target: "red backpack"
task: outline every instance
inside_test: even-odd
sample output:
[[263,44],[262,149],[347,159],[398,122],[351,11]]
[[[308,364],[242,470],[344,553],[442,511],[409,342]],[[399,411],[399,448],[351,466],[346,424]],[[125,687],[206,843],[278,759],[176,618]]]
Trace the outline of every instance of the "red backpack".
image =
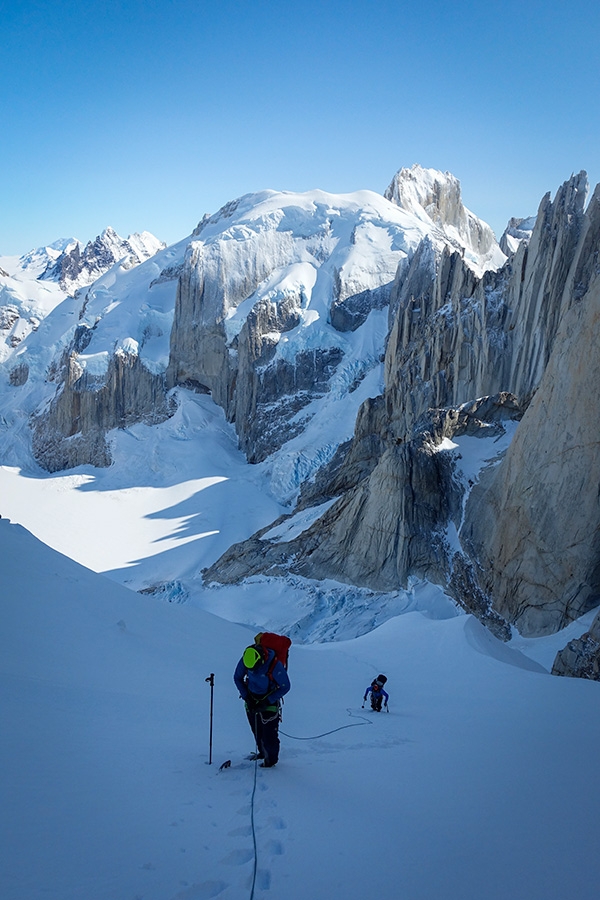
[[268,672],[269,677],[272,678],[272,671],[277,661],[280,661],[287,670],[288,664],[288,654],[292,641],[288,637],[268,632],[263,632],[256,635],[255,640],[256,644],[274,651],[275,655]]

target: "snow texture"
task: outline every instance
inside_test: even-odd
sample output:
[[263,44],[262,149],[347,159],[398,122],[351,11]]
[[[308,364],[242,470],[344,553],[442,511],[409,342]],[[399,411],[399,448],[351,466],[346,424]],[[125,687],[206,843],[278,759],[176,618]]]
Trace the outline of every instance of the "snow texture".
[[[142,896],[148,900],[236,900],[253,897],[346,898],[478,900],[525,896],[529,900],[594,900],[600,871],[596,843],[600,783],[594,763],[600,732],[598,684],[552,677],[525,652],[534,643],[535,655],[549,657],[557,645],[556,637],[513,648],[501,644],[468,616],[434,619],[412,610],[359,638],[335,643],[291,646],[291,690],[284,705],[280,764],[269,772],[244,759],[253,744],[231,673],[254,632],[187,604],[172,604],[130,592],[49,549],[21,527],[0,520],[3,620],[0,677],[5,738],[1,748],[3,844],[0,890],[3,900],[118,900]],[[361,709],[364,689],[381,670],[388,678],[390,713]],[[212,765],[209,761],[210,672],[215,675]],[[249,600],[238,588],[239,610]],[[258,615],[258,593],[249,601]]]

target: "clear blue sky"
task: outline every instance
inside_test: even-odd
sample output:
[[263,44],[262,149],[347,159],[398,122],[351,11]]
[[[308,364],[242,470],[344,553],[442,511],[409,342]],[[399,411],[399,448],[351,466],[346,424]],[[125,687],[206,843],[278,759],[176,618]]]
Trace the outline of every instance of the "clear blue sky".
[[554,191],[572,173],[585,168],[593,186],[600,177],[600,3],[575,0],[569,3],[507,0],[503,3],[382,0],[244,0],[80,0],[0,0],[2,34],[0,48],[0,254],[19,253],[71,234],[86,242],[110,223],[121,235],[147,229],[169,243],[188,235],[202,216],[240,194],[265,188],[346,192],[364,188],[382,192],[398,168],[416,163],[453,172],[461,180],[464,203],[500,234],[510,216],[534,214],[545,191]]

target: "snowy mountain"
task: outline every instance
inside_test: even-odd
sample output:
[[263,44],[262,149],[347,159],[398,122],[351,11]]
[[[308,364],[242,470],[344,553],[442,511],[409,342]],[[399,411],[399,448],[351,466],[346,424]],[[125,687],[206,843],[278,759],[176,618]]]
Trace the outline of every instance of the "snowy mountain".
[[[42,399],[33,381],[50,380],[60,386],[51,403],[34,422],[34,453],[46,468],[58,469],[89,462],[103,465],[109,461],[104,436],[112,428],[169,414],[166,392],[176,383],[210,391],[236,425],[241,444],[251,462],[264,459],[306,429],[320,409],[318,402],[325,394],[336,394],[352,420],[362,400],[381,391],[381,364],[388,325],[387,310],[392,285],[427,234],[437,248],[446,244],[441,230],[370,191],[339,197],[318,192],[301,195],[270,192],[244,197],[204,220],[191,238],[161,252],[131,272],[109,272],[90,287],[76,308],[77,325],[60,326],[68,307],[58,309],[41,334],[22,346],[11,360],[10,379],[24,386],[18,410],[32,414]],[[334,454],[337,446],[352,436],[352,424],[336,437],[320,441],[313,451],[312,473]],[[310,471],[274,475],[290,498]]]
[[148,232],[132,235],[126,240],[120,237],[109,227],[93,241],[84,246],[75,238],[64,238],[44,247],[33,250],[20,257],[0,257],[0,339],[0,362],[8,358],[12,352],[32,331],[36,331],[43,319],[69,295],[73,294],[78,288],[88,285],[117,263],[127,269],[149,258],[165,245]]
[[46,279],[57,281],[67,293],[73,293],[77,288],[90,284],[118,262],[126,269],[137,265],[164,248],[165,244],[148,232],[136,233],[126,239],[122,238],[109,226],[102,233],[84,247],[78,242],[68,245],[58,257],[48,265],[40,277]]
[[43,277],[45,273],[55,265],[57,261],[63,254],[71,252],[76,247],[81,247],[80,242],[75,238],[62,238],[44,247],[36,248],[17,258],[12,258],[12,263],[10,267],[14,274],[21,274],[29,280]]
[[[532,236],[502,268],[477,277],[460,252],[447,245],[440,250],[425,237],[392,290],[382,396],[364,402],[357,417],[353,439],[320,472],[313,485],[305,484],[298,509],[314,508],[316,514],[301,534],[270,540],[262,530],[228,552],[207,572],[207,580],[230,583],[260,574],[286,571],[313,578],[332,579],[380,591],[408,585],[411,576],[442,583],[459,603],[507,641],[513,624],[526,635],[554,632],[599,604],[597,536],[600,517],[595,494],[580,496],[587,472],[598,474],[598,443],[590,400],[600,382],[600,365],[593,323],[598,317],[598,281],[594,261],[600,233],[599,189],[584,212],[588,180],[583,172],[561,186],[554,201],[543,198]],[[462,442],[474,436],[491,441],[486,464],[464,476]],[[556,429],[562,415],[567,417],[568,427]]]
[[[583,172],[543,199],[533,227],[506,261],[485,225],[462,207],[458,182],[448,174],[414,167],[397,173],[387,199],[366,191],[347,195],[264,192],[242,197],[202,220],[192,235],[131,267],[129,254],[70,296],[49,277],[43,251],[23,265],[0,259],[7,301],[27,323],[0,360],[0,566],[3,577],[0,658],[4,848],[0,885],[2,900],[124,900],[235,900],[250,897],[446,900],[594,900],[597,893],[598,717],[600,647],[598,527],[596,411],[600,380],[597,328],[600,312],[600,188],[586,206],[587,180]],[[253,743],[231,675],[245,646],[263,629],[288,633],[293,641],[279,765],[265,772],[245,759]],[[45,257],[89,262],[79,276],[118,251],[109,234],[105,247],[54,246]],[[378,714],[362,707],[365,688],[379,671],[387,674],[391,712]],[[210,673],[215,675],[213,764],[208,764]]]
[[468,262],[481,275],[487,268],[498,268],[505,262],[505,251],[498,244],[491,228],[466,208],[462,202],[460,181],[449,172],[442,173],[433,169],[426,169],[416,164],[409,169],[403,168],[397,172],[383,195],[389,200],[431,226],[437,226],[443,233],[445,242],[460,250]]
[[[157,435],[185,435],[196,416],[187,393],[208,394],[220,407],[269,497],[271,514],[245,518],[234,544],[206,541],[197,559],[181,568],[142,563],[128,577],[135,588],[219,604],[224,591],[253,579],[277,578],[297,590],[312,637],[340,637],[340,607],[346,606],[349,633],[363,633],[366,608],[383,617],[415,603],[415,585],[433,581],[506,641],[514,625],[530,634],[557,630],[595,606],[595,512],[585,504],[564,503],[558,511],[547,482],[522,462],[510,467],[517,497],[522,478],[562,525],[552,532],[552,552],[566,561],[546,595],[535,597],[546,553],[539,512],[529,528],[527,512],[507,507],[491,512],[493,493],[483,495],[495,472],[506,472],[514,434],[526,436],[538,392],[551,363],[572,374],[561,382],[577,397],[582,389],[573,364],[576,343],[560,337],[572,306],[593,315],[595,296],[589,248],[596,239],[596,202],[583,211],[588,182],[583,172],[542,201],[533,231],[507,262],[487,227],[463,207],[456,178],[417,167],[397,172],[386,198],[369,192],[337,196],[318,191],[301,194],[268,191],[239,198],[203,220],[192,235],[132,269],[117,264],[85,290],[61,303],[4,363],[8,386],[1,397],[4,465],[32,467],[31,454],[49,472],[81,466],[120,466],[121,429],[141,440],[140,426],[154,426]],[[522,525],[510,540],[528,543],[527,566],[507,579],[495,574],[493,538],[517,519]],[[594,421],[570,399],[575,418],[556,442],[557,454],[569,453],[573,434],[584,435],[593,461],[596,443],[580,425]],[[558,545],[567,520],[576,521],[580,538],[566,550]],[[527,443],[536,443],[539,425],[532,426]],[[575,466],[566,483],[575,484],[579,469]],[[105,565],[123,578],[120,564]],[[585,303],[575,307],[573,287]],[[289,631],[301,620],[284,622]]]
[[32,251],[21,257],[0,257],[0,361],[5,360],[18,345],[33,331],[37,330],[41,321],[64,299],[65,293],[59,285],[48,282],[41,282],[40,278],[49,266],[53,264],[63,251],[73,243],[69,239],[64,239],[52,245]]

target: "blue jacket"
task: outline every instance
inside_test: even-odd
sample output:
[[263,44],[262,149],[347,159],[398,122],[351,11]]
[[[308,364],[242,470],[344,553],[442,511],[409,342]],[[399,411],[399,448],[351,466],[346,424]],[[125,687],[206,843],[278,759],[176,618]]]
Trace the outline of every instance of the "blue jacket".
[[246,700],[249,694],[259,698],[269,695],[268,699],[270,704],[274,704],[288,692],[291,686],[287,671],[279,659],[275,664],[272,671],[272,680],[269,676],[268,672],[275,656],[274,650],[269,649],[267,658],[265,662],[251,670],[247,669],[241,657],[238,663],[234,675],[234,681],[240,693],[242,699]]
[[366,690],[363,700],[366,700],[369,693],[372,692],[375,697],[381,695],[384,699],[386,706],[389,698],[389,694],[382,688],[378,690],[374,691],[371,684]]

